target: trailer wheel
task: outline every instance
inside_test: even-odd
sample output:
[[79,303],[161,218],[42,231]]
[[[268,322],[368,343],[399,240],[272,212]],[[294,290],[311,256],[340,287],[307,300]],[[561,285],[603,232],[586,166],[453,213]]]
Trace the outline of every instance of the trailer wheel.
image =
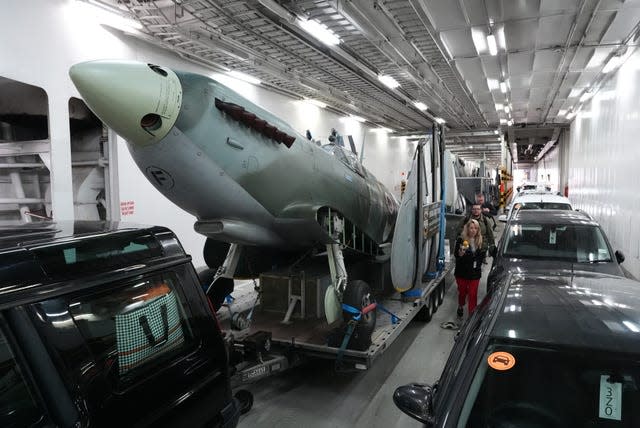
[[421,321],[427,323],[431,320],[435,311],[435,303],[433,297],[433,292],[427,299],[424,306],[420,310],[415,317],[416,320]]
[[439,307],[443,302],[445,294],[445,287],[446,285],[444,280],[443,280],[438,287],[437,294],[437,303]]
[[[363,316],[357,324],[348,345],[349,349],[365,350],[371,345],[371,335],[375,329],[376,319],[376,310],[369,312]],[[343,298],[343,302],[358,309],[362,309],[375,301],[368,284],[361,280],[355,280],[348,283]],[[352,319],[352,315],[344,311],[344,319],[346,323]]]

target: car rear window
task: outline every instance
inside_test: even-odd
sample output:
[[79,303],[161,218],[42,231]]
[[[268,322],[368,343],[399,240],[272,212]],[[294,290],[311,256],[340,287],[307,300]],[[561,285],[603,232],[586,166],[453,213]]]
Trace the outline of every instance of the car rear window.
[[112,234],[107,237],[103,236],[51,246],[32,249],[46,273],[53,276],[61,276],[102,271],[117,267],[126,267],[141,261],[162,255],[162,249],[160,244],[152,234],[146,233],[142,234],[138,233],[125,233],[121,235]]
[[547,209],[568,210],[573,210],[570,204],[554,202],[527,202],[525,203],[520,203],[520,209]]
[[[100,292],[84,292],[63,300],[59,298],[35,304],[38,317],[45,319],[62,334],[75,324],[91,354],[93,370],[103,374],[115,390],[121,390],[162,368],[166,364],[192,351],[196,345],[191,323],[192,318],[189,308],[180,292],[180,277],[173,271],[166,271],[131,282],[127,282],[120,287],[111,285]],[[79,366],[87,362],[75,361],[73,352],[67,357],[63,356],[72,367],[83,374],[86,370]]]
[[542,224],[520,224],[511,225],[507,232],[507,237],[504,250],[504,257],[558,260],[579,263],[612,262],[612,257],[609,248],[599,227],[591,225],[564,225]]

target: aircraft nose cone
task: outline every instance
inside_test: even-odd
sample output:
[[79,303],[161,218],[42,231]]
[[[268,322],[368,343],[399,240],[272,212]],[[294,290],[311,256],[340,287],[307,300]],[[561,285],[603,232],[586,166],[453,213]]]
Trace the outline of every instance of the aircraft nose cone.
[[129,61],[91,61],[73,65],[69,72],[70,78],[91,110],[104,122],[129,142],[138,145],[149,145],[161,140],[174,125],[180,110],[182,99],[182,87],[176,74],[170,69],[151,64]]

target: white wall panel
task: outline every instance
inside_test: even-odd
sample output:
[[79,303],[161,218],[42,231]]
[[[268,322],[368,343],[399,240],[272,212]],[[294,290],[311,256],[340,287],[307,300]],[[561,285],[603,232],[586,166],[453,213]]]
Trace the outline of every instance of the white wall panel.
[[638,192],[638,166],[640,162],[640,149],[637,142],[640,132],[640,51],[636,51],[607,83],[594,96],[577,115],[571,125],[571,138],[569,158],[569,196],[575,205],[589,213],[601,223],[614,248],[622,250],[627,257],[623,267],[640,279],[640,196]]
[[[315,138],[327,137],[333,127],[343,135],[352,134],[358,151],[365,145],[364,165],[398,196],[401,172],[408,172],[415,145],[403,138],[389,138],[390,134],[376,132],[355,121],[340,121],[338,115],[319,108],[210,71],[158,48],[102,25],[89,17],[79,14],[76,2],[69,0],[27,0],[4,2],[0,20],[0,75],[43,88],[47,93],[49,100],[52,165],[52,194],[54,219],[61,220],[74,218],[73,203],[68,106],[69,97],[80,97],[68,76],[69,67],[78,62],[99,59],[129,59],[150,62],[183,70],[198,72],[218,79],[254,102],[269,110],[289,123],[303,135],[308,128]],[[167,226],[176,232],[188,253],[192,255],[196,266],[203,265],[202,248],[204,238],[193,231],[194,218],[171,203],[150,184],[134,163],[123,140],[118,139],[117,166],[120,202],[134,202],[133,213],[122,217],[123,221]]]

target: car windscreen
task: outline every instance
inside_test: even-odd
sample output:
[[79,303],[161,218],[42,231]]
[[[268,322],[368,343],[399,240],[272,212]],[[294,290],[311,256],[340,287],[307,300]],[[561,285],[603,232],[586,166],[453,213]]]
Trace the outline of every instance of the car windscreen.
[[560,260],[575,263],[585,263],[608,262],[612,261],[611,253],[600,228],[594,225],[581,225],[575,224],[563,225],[526,223],[511,224],[507,231],[503,257],[549,260]]
[[512,342],[505,342],[501,339],[491,342],[481,358],[463,404],[458,423],[458,428],[492,427],[517,427],[544,428],[612,426],[624,428],[640,426],[640,355],[625,355],[612,352],[600,353],[589,350],[542,346]]

